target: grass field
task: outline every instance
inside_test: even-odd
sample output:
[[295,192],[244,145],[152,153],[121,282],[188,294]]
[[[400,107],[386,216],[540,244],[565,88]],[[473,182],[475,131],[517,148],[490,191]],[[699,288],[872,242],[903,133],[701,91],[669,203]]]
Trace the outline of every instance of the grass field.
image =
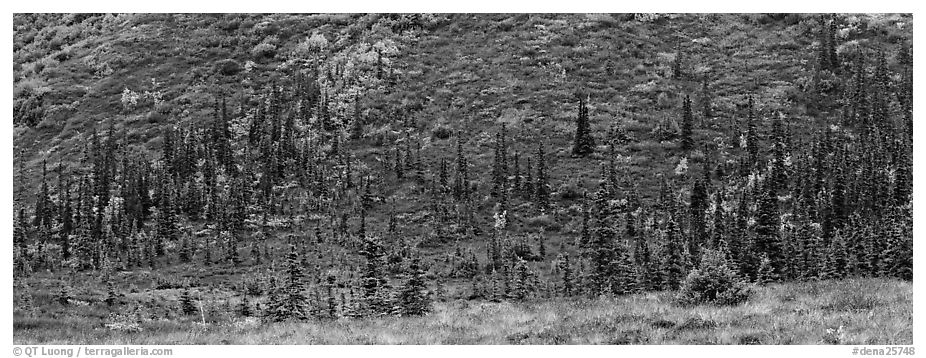
[[746,304],[730,307],[706,306],[684,307],[673,304],[671,293],[645,294],[608,299],[543,300],[522,303],[473,301],[452,301],[436,303],[433,312],[427,316],[410,318],[389,317],[266,324],[253,320],[235,319],[220,323],[203,325],[195,323],[198,319],[145,322],[137,333],[106,329],[101,321],[74,315],[57,319],[30,318],[17,314],[14,319],[14,344],[742,344],[912,344],[912,283],[872,279],[851,280],[779,284],[756,288],[756,293]]

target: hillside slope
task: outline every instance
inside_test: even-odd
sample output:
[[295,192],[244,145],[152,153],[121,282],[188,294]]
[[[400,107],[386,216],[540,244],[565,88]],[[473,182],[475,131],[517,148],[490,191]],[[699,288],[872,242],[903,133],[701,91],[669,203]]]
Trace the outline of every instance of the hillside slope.
[[[715,269],[734,293],[709,297],[740,308],[748,298],[747,285],[786,281],[824,281],[823,286],[843,279],[912,280],[912,15],[906,14],[313,14],[21,14],[14,16],[14,263],[18,311],[23,319],[92,318],[124,328],[141,316],[179,320],[194,311],[193,300],[204,304],[216,325],[254,314],[271,321],[423,314],[431,301],[523,301],[598,296],[693,294],[690,282]],[[893,342],[903,327],[871,340]],[[123,304],[132,314],[115,313]]]

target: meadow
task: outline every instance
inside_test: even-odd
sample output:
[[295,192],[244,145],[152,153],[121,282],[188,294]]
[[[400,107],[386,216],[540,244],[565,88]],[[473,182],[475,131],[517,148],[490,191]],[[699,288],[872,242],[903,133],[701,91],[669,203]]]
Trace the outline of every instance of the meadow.
[[198,316],[180,320],[149,321],[141,324],[141,331],[131,332],[106,328],[103,320],[73,315],[57,319],[25,317],[18,313],[14,319],[14,344],[411,344],[754,344],[777,345],[800,344],[912,344],[912,283],[903,281],[859,278],[834,281],[772,284],[755,288],[755,294],[746,303],[735,306],[702,305],[690,307],[675,305],[671,291],[592,299],[574,299],[534,300],[521,303],[454,300],[435,303],[430,314],[418,317],[389,317],[263,324],[256,318],[238,318],[202,325]]

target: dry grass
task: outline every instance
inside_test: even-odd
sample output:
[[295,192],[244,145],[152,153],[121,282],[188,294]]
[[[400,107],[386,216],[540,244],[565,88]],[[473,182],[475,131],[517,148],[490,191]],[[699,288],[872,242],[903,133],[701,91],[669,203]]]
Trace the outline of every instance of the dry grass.
[[912,283],[877,279],[852,279],[843,281],[779,284],[758,288],[756,294],[745,304],[729,307],[707,306],[683,307],[673,304],[670,293],[653,293],[614,298],[534,301],[523,303],[503,303],[455,301],[436,304],[433,312],[428,316],[407,318],[387,317],[353,320],[299,322],[264,325],[238,320],[203,326],[187,321],[155,321],[144,324],[141,332],[131,333],[108,330],[89,320],[76,317],[57,319],[16,317],[14,321],[14,344],[399,344],[912,344]]

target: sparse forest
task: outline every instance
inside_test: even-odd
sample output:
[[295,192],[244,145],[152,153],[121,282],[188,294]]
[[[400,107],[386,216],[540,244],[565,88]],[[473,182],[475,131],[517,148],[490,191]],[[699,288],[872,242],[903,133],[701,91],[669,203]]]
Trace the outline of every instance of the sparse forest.
[[[232,343],[531,343],[912,344],[913,190],[912,14],[400,14],[295,15],[202,14],[16,14],[13,20],[14,341],[18,343],[217,343],[226,331]],[[448,318],[460,325],[523,324],[523,330],[475,336],[443,332]],[[517,321],[517,314],[545,317],[543,312],[602,317],[599,322]],[[400,338],[376,338],[376,329],[410,330]],[[275,342],[273,331],[289,328],[306,333]],[[366,331],[367,342],[350,334],[350,325]],[[768,329],[783,325],[795,331],[774,335]],[[776,309],[756,314],[757,301]],[[801,320],[812,311],[820,315],[814,323]],[[193,341],[175,334],[194,330]]]

